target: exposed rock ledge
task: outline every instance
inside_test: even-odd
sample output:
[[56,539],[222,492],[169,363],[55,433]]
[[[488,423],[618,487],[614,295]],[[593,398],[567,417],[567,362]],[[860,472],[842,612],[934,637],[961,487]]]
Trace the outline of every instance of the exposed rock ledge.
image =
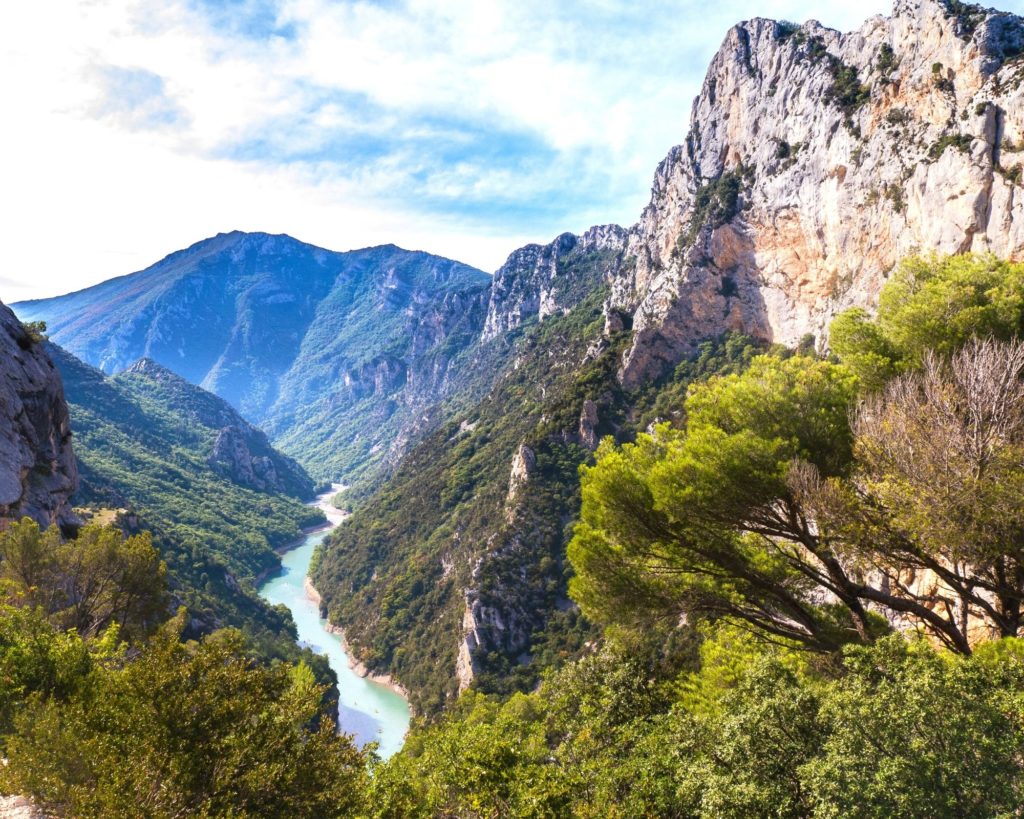
[[22,796],[0,796],[0,819],[42,819],[46,815],[36,808],[30,800]]

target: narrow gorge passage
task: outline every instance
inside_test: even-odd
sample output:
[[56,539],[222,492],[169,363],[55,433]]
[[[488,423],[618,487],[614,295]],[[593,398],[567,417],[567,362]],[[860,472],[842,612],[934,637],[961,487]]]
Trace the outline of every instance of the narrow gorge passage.
[[330,499],[341,487],[337,487],[318,497],[315,503],[328,516],[328,523],[309,533],[282,557],[282,570],[259,588],[260,595],[272,605],[283,604],[290,609],[297,627],[299,643],[327,656],[338,678],[339,700],[339,730],[353,735],[360,748],[370,742],[379,742],[378,754],[386,760],[400,749],[409,726],[410,712],[407,701],[398,693],[385,685],[363,677],[356,672],[341,635],[332,631],[326,619],[320,617],[318,601],[310,595],[314,593],[307,579],[310,562],[317,546],[328,532],[344,521],[345,515],[329,504]]

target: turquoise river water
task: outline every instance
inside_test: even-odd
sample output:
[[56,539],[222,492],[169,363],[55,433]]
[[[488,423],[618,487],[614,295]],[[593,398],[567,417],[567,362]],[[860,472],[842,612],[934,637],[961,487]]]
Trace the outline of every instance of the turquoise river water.
[[326,503],[332,492],[318,498],[318,504],[326,513],[330,522],[309,534],[283,555],[281,572],[267,580],[259,589],[260,595],[271,604],[282,603],[290,609],[297,627],[299,642],[318,653],[325,654],[338,677],[340,730],[354,736],[360,747],[372,742],[379,743],[378,754],[387,759],[401,748],[411,719],[408,704],[401,695],[386,686],[360,676],[350,666],[350,659],[340,636],[328,630],[327,621],[319,616],[319,605],[310,597],[306,587],[308,568],[316,547],[329,531],[343,521],[345,517]]

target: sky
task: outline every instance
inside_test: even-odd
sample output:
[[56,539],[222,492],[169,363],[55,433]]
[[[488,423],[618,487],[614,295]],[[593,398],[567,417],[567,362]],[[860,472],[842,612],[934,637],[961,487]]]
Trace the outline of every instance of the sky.
[[656,164],[685,137],[690,108],[710,60],[731,24],[759,15],[798,22],[813,18],[840,30],[853,30],[872,14],[889,12],[891,0],[827,2],[820,0],[580,0],[358,0],[35,0],[7,4],[0,36],[0,220],[0,301],[58,295],[148,266],[169,253],[217,233],[236,229],[282,233],[338,251],[388,242],[455,258],[491,272],[517,247],[606,222],[633,224],[647,201]]

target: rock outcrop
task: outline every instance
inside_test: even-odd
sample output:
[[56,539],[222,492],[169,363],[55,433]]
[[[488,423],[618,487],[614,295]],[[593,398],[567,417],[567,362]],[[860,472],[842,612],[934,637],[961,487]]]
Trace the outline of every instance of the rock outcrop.
[[278,474],[273,459],[270,455],[256,455],[250,449],[246,432],[238,426],[229,426],[220,430],[215,440],[208,462],[215,470],[237,483],[260,491],[285,492],[286,488],[284,482]]
[[0,304],[0,524],[28,515],[44,527],[53,524],[67,527],[76,523],[69,501],[78,484],[77,467],[72,448],[70,420],[61,379],[37,335],[24,327],[6,305]]
[[593,451],[597,448],[599,441],[598,429],[599,421],[597,404],[592,400],[588,398],[583,403],[579,422],[578,435],[581,445],[587,449]]
[[511,506],[518,502],[522,491],[536,467],[536,456],[532,449],[523,442],[518,448],[512,462],[506,504]]
[[459,695],[472,684],[477,672],[474,656],[481,643],[471,602],[467,600],[462,621],[462,636],[457,657],[455,674],[458,681],[458,689]]
[[[543,319],[554,314],[566,312],[580,302],[593,288],[594,283],[609,275],[625,245],[627,232],[617,225],[594,226],[581,236],[565,232],[547,245],[528,245],[513,252],[503,266],[494,274],[482,339],[487,341],[516,328],[531,318]],[[597,278],[580,276],[577,269],[570,275],[565,275],[565,264],[573,254],[579,255],[593,250],[605,252],[596,272]]]
[[685,144],[674,148],[656,170],[651,202],[629,236],[626,257],[636,259],[617,278],[608,315],[632,314],[634,338],[622,361],[620,380],[628,388],[635,388],[687,354],[695,342],[731,328],[792,345],[809,333],[822,341],[832,315],[850,305],[872,306],[885,279],[902,257],[918,252],[992,252],[1004,258],[1024,258],[1024,22],[1016,16],[938,0],[896,0],[893,16],[871,18],[857,31],[845,35],[812,22],[799,26],[759,18],[733,28],[713,61],[691,115],[691,128]]
[[275,450],[270,444],[265,433],[245,421],[233,407],[224,400],[190,383],[164,366],[147,357],[133,364],[115,378],[130,383],[141,377],[150,383],[146,390],[157,388],[162,399],[191,425],[217,432],[206,460],[215,472],[237,484],[263,492],[288,494],[300,498],[311,497],[315,487],[303,469],[292,459]]

